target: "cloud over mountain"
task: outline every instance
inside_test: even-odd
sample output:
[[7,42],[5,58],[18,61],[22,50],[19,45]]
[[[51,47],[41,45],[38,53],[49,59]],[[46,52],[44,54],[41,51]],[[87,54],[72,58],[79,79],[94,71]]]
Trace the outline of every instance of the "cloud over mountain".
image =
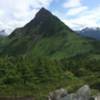
[[[100,14],[100,13],[97,12],[100,12],[100,5],[96,4],[95,7],[90,7],[94,2],[91,0],[91,3],[90,3],[86,5],[86,3],[82,0],[67,0],[63,3],[62,7],[66,9],[66,14],[67,18],[63,20],[66,24],[70,26],[71,28],[75,29],[79,28],[78,29],[85,27],[100,27],[100,21],[99,23],[100,17],[99,18]],[[96,0],[97,3],[98,0]]]
[[27,23],[27,22],[33,18],[35,14],[42,6],[46,8],[49,6],[52,1],[53,0],[1,0],[0,3],[0,28],[3,29],[11,29],[11,30],[17,27],[20,27]]

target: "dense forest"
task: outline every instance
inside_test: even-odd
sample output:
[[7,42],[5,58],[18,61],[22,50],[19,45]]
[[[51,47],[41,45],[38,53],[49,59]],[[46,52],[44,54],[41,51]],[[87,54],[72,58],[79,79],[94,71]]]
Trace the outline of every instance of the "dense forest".
[[33,96],[43,98],[40,96],[44,96],[46,99],[47,93],[55,89],[63,87],[67,89],[68,89],[69,92],[71,92],[75,90],[81,86],[85,84],[89,84],[93,90],[94,93],[100,91],[100,85],[99,87],[100,81],[100,74],[99,76],[100,70],[98,70],[100,67],[100,59],[94,59],[82,57],[81,58],[77,57],[68,59],[66,58],[59,60],[53,60],[46,57],[40,58],[22,57],[23,56],[15,57],[9,57],[7,56],[2,59],[1,57],[0,60],[0,95],[3,96],[3,95],[10,96]]

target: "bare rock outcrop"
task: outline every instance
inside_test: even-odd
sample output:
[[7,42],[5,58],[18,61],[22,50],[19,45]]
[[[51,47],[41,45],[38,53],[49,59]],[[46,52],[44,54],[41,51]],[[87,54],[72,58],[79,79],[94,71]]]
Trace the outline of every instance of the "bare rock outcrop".
[[95,98],[91,97],[91,90],[89,86],[88,85],[84,85],[84,86],[77,90],[77,92],[75,93],[68,94],[68,92],[64,89],[62,88],[49,93],[48,98],[48,100],[95,100]]

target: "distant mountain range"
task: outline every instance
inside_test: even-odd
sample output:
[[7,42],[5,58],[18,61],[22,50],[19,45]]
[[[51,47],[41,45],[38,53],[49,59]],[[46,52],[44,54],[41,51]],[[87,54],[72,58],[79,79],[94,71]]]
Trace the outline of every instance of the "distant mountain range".
[[7,36],[7,34],[5,30],[1,30],[0,32],[0,36]]
[[81,36],[83,36],[91,38],[98,40],[100,40],[100,28],[87,28],[89,27],[85,28],[78,32]]

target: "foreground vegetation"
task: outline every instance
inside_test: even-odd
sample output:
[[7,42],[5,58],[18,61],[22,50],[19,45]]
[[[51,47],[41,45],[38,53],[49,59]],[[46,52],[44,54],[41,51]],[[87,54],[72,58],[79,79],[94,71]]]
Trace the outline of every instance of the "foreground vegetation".
[[63,87],[67,89],[68,89],[69,92],[71,92],[75,90],[81,86],[85,84],[89,84],[93,90],[98,91],[100,91],[100,85],[99,87],[100,81],[100,74],[99,76],[100,70],[98,70],[100,65],[100,59],[92,59],[88,57],[77,57],[68,59],[66,58],[59,60],[50,59],[46,57],[41,58],[37,58],[25,57],[20,56],[18,57],[8,57],[0,58],[0,95],[3,96],[33,96],[38,99],[46,98],[46,97],[48,93],[49,92],[58,88]]

